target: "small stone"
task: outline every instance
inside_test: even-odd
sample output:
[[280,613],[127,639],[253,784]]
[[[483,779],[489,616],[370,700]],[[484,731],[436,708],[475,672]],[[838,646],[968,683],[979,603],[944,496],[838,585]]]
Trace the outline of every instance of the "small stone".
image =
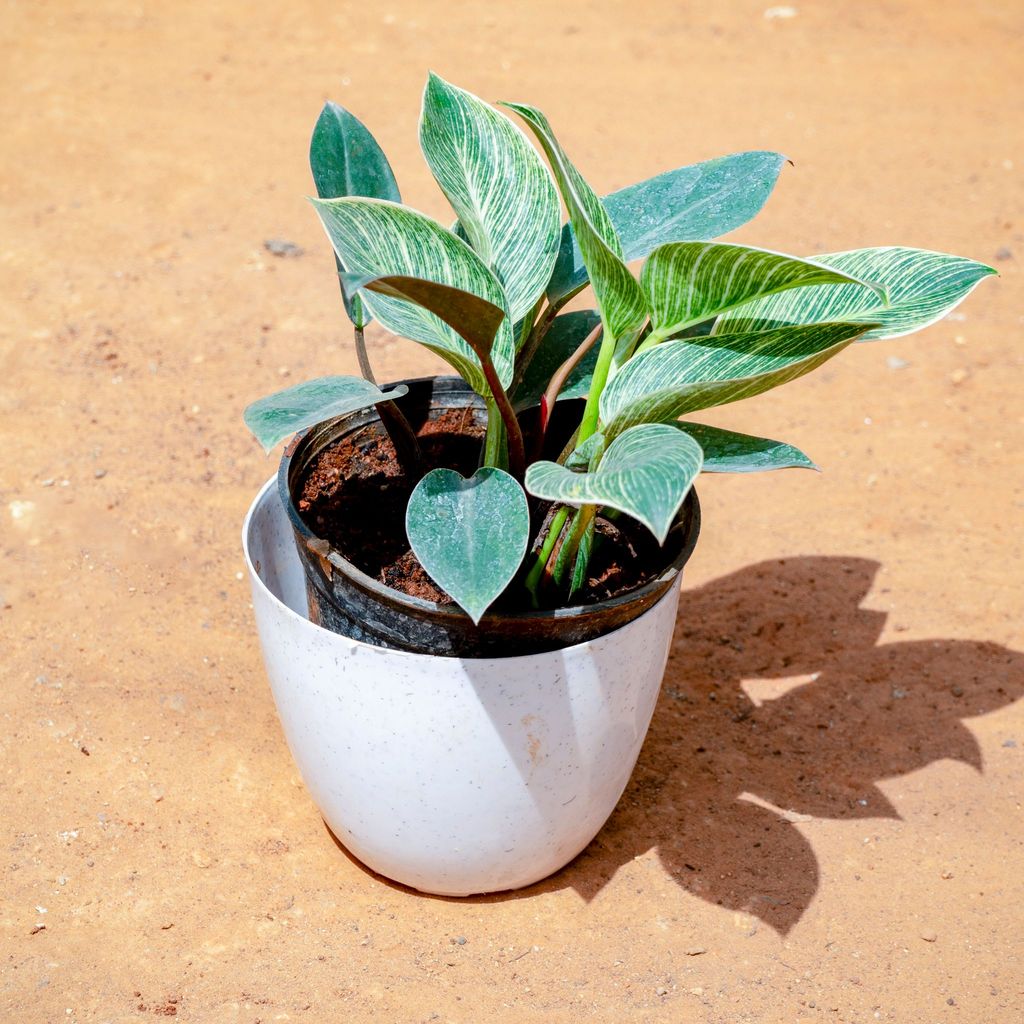
[[697,956],[705,954],[707,951],[705,947],[692,947],[685,950],[685,955],[690,956]]
[[1002,748],[1017,748],[1017,741],[1014,739],[1008,739],[1002,742]]
[[54,478],[48,478],[41,481],[41,487],[50,487],[54,486],[55,482]]
[[465,936],[459,936],[454,939],[454,943],[461,946],[466,944],[467,940]]
[[303,255],[304,251],[301,247],[294,243],[284,239],[275,238],[264,240],[263,245],[265,249],[273,255],[280,258],[295,258]]
[[954,386],[958,386],[967,380],[969,376],[969,371],[964,368],[958,368],[949,375],[949,380]]
[[94,471],[94,478],[101,479],[107,475],[107,470],[101,468]]
[[694,995],[699,996],[703,995],[704,991],[703,987],[697,986],[689,989],[689,993]]
[[946,1004],[950,1006],[955,1006],[957,1005],[955,1000],[952,996],[946,999]]
[[213,862],[211,856],[204,850],[195,850],[192,854],[192,862],[198,867],[204,869],[210,867]]
[[668,995],[669,990],[664,986],[658,986],[655,991],[657,996],[662,997]]
[[908,695],[908,691],[899,687],[894,687],[891,692],[893,698],[898,700],[905,699]]
[[1013,252],[1008,247],[1004,246],[998,249],[995,254],[995,259],[1001,261],[1005,261],[1013,258]]
[[963,696],[965,691],[962,687],[958,686],[954,686],[950,689],[953,696],[958,698]]
[[941,878],[945,880],[952,879],[954,876],[952,871],[948,870],[944,870],[941,874]]
[[931,943],[937,942],[938,934],[933,930],[927,929],[920,932],[920,938],[925,941]]
[[907,368],[910,364],[908,361],[898,356],[891,355],[887,357],[887,365],[890,369],[897,370]]
[[763,13],[763,17],[767,20],[784,19],[791,19],[797,16],[798,11],[795,7],[789,6],[775,6],[766,9]]

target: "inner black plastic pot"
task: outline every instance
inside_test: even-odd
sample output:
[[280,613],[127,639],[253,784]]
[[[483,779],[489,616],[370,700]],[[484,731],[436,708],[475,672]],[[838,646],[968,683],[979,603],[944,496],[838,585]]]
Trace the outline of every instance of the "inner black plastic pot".
[[[319,424],[298,435],[286,449],[278,471],[279,494],[287,510],[304,570],[310,620],[335,632],[376,646],[442,656],[473,657],[517,656],[548,651],[591,640],[629,623],[655,604],[673,585],[695,546],[700,529],[700,510],[695,490],[691,490],[664,545],[665,568],[652,580],[629,592],[604,601],[541,611],[488,612],[477,626],[457,605],[443,605],[396,591],[360,570],[327,542],[314,534],[299,512],[296,499],[317,456],[341,438],[381,422],[375,410],[367,409]],[[458,377],[433,377],[400,381],[410,390],[398,403],[414,429],[447,410],[472,408],[479,422],[486,422],[483,401]],[[569,403],[558,403],[550,432],[557,444],[560,419],[565,442],[578,417]]]

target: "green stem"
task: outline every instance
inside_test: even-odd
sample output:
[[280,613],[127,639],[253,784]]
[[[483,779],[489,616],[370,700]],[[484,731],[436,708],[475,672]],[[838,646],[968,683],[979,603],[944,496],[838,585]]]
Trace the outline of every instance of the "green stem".
[[556,544],[568,518],[570,509],[562,506],[555,514],[550,524],[540,549],[526,578],[525,585],[530,594],[534,608],[539,605],[537,592],[539,583]]
[[488,417],[482,465],[504,470],[508,470],[508,456],[507,433],[504,421],[496,404],[492,401],[487,401],[487,408]]
[[[525,475],[525,450],[522,432],[517,418],[489,354],[480,354],[481,366],[490,389],[493,402],[504,423],[507,445],[507,462],[510,473],[521,483]],[[490,413],[488,434],[491,435],[490,420]],[[485,461],[485,465],[495,464]]]
[[606,328],[602,338],[600,349],[577,438],[577,446],[585,441],[596,431],[599,418],[599,401],[607,381],[616,347],[616,340]]

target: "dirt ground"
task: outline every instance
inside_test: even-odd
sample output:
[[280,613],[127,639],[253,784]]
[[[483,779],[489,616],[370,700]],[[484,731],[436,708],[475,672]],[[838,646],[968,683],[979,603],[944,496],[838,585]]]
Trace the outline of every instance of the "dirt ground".
[[[1024,638],[1021,634],[1023,126],[1019,65],[1024,9],[1017,0],[960,5],[914,2],[550,3],[111,3],[6,2],[1,13],[0,188],[0,636],[2,640],[0,1019],[21,1022],[233,1021],[530,1022],[1008,1022],[1023,1019]],[[416,149],[419,96],[428,67],[488,98],[526,100],[544,108],[583,173],[603,192],[670,167],[746,148],[778,148],[793,159],[763,214],[734,238],[800,254],[896,242],[970,255],[1000,269],[953,315],[913,339],[857,347],[809,379],[719,412],[713,421],[798,443],[827,471],[703,480],[704,533],[690,567],[662,698],[632,783],[611,821],[581,858],[550,880],[517,894],[460,901],[426,898],[373,877],[333,842],[295,773],[262,671],[239,547],[239,524],[256,489],[274,469],[241,427],[242,405],[273,388],[326,372],[357,372],[326,242],[308,204],[307,138],[323,99],[336,98],[367,120],[391,157],[408,203],[450,218]],[[435,370],[424,350],[372,331],[371,352],[383,379]],[[275,258],[266,239],[291,240],[303,253]]]

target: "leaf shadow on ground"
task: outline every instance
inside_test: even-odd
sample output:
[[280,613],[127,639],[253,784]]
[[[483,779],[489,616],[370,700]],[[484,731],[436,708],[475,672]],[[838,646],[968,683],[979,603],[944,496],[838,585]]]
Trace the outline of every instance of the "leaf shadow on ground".
[[833,819],[899,818],[878,783],[948,758],[983,771],[981,750],[963,720],[1002,708],[1024,695],[1024,655],[992,643],[948,639],[877,644],[888,614],[860,607],[881,567],[872,560],[837,557],[801,557],[756,564],[684,594],[660,700],[633,778],[611,820],[584,853],[559,874],[529,891],[570,886],[591,900],[623,864],[655,847],[665,868],[683,889],[713,904],[751,914],[784,935],[797,923],[818,890],[820,870],[811,845],[793,821],[793,815]]

